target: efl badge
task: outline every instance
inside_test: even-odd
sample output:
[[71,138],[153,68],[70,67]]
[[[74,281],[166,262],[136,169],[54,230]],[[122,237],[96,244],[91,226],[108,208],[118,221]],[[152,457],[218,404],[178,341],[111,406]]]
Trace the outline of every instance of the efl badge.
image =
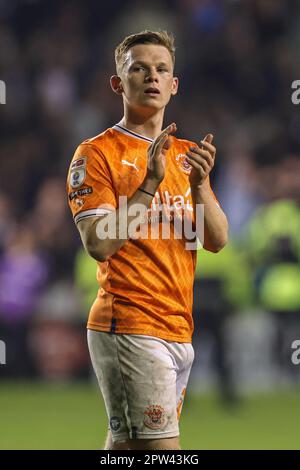
[[151,429],[161,429],[166,425],[166,421],[165,412],[164,408],[159,405],[149,405],[144,412],[144,424]]
[[186,155],[184,154],[178,154],[176,157],[176,162],[179,167],[184,173],[189,174],[191,170],[192,166],[188,163],[186,159]]
[[110,418],[110,426],[111,430],[116,432],[117,431],[119,430],[121,425],[121,422],[119,418],[120,417],[114,416]]
[[86,157],[80,157],[80,158],[73,161],[71,165],[70,172],[70,185],[72,188],[76,188],[80,187],[83,183],[85,179],[86,175]]

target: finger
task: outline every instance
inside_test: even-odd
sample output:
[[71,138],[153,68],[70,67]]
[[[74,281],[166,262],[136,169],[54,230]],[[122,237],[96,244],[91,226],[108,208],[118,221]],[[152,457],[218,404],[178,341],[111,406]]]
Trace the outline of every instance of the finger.
[[213,157],[214,159],[216,152],[216,147],[211,144],[208,142],[204,140],[201,140],[202,147],[206,148],[209,151]]
[[188,162],[192,162],[197,165],[201,167],[206,173],[209,173],[211,169],[210,165],[206,162],[207,161],[201,158],[203,157],[195,156],[187,156],[187,160]]
[[163,130],[161,132],[155,140],[155,142],[156,144],[156,141],[160,141],[160,140],[165,133],[169,134],[168,135],[176,131],[177,129],[177,127],[175,123],[173,123],[169,125]]
[[162,132],[162,133],[167,132],[169,134],[170,134],[176,131],[177,130],[177,126],[176,123],[171,123],[170,125],[165,128]]
[[202,166],[198,163],[187,157],[187,159],[188,163],[198,171],[199,171],[202,178],[205,178],[207,175],[208,174]]
[[165,141],[165,137],[167,134],[167,136],[176,131],[177,129],[177,127],[175,123],[172,123],[163,130],[150,146],[149,150],[151,154],[156,154],[157,150],[157,146],[161,143],[162,139]]
[[163,148],[167,150],[171,147],[171,141],[172,140],[168,139],[169,135],[177,130],[177,127],[175,123],[173,123],[166,127],[162,132],[156,139],[153,144],[153,154],[158,156],[161,152]]
[[170,138],[168,137],[163,145],[162,150],[165,151],[163,150],[168,150],[171,146],[171,142],[172,142]]
[[214,136],[212,136],[214,135],[210,133],[208,134],[207,134],[203,140],[211,144]]
[[187,154],[188,155],[200,162],[203,158],[211,168],[214,164],[214,159],[208,151],[198,148],[191,147],[195,150],[193,151],[188,151]]
[[210,161],[212,160],[212,156],[209,151],[204,149],[197,146],[198,147],[190,147],[190,150],[186,153],[190,153],[195,155],[199,155],[206,159],[206,160]]
[[166,132],[165,134],[163,134],[159,141],[156,144],[153,149],[153,157],[156,158],[160,155],[166,144],[168,149],[170,145],[170,142],[167,141],[171,139],[169,139],[169,136]]
[[151,145],[149,148],[150,155],[154,155],[156,152],[158,147],[162,140],[165,140],[168,135],[167,133],[163,133],[159,135]]

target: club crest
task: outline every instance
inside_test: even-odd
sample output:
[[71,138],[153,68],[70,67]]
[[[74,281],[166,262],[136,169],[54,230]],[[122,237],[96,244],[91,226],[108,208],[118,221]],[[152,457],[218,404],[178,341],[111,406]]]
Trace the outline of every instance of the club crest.
[[151,429],[161,429],[166,425],[166,421],[165,412],[164,408],[159,405],[149,405],[144,412],[144,424]]
[[178,167],[185,173],[188,174],[190,173],[192,166],[187,162],[185,154],[184,154],[181,153],[177,155],[175,159]]

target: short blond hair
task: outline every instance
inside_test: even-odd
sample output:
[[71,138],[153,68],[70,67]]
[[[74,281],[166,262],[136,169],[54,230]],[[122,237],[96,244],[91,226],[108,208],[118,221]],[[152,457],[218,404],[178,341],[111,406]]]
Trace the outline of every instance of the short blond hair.
[[164,46],[168,50],[172,58],[173,68],[175,64],[175,51],[174,38],[173,34],[166,31],[154,31],[146,30],[135,34],[128,36],[116,47],[115,52],[115,56],[116,68],[118,75],[121,70],[124,64],[124,56],[130,48],[138,44],[152,44]]

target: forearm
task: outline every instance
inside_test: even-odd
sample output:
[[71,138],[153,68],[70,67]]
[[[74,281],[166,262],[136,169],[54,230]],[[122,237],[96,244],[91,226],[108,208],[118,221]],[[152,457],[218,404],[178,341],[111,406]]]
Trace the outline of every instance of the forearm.
[[[214,198],[209,185],[207,180],[207,182],[200,185],[196,188],[191,188],[191,192],[195,217],[197,213],[196,208],[196,204],[202,204],[204,207],[203,215],[204,229],[204,239],[203,246],[207,251],[218,252],[226,245],[228,238],[228,224],[226,216],[222,210],[217,204]],[[201,238],[199,233],[199,238]]]
[[145,180],[140,188],[152,194],[148,194],[138,189],[131,198],[124,202],[117,210],[110,213],[100,219],[96,220],[91,228],[87,238],[88,242],[85,247],[92,257],[99,261],[104,261],[118,251],[132,235],[139,226],[138,219],[143,219],[147,218],[147,211],[151,204],[154,195],[159,184],[157,181]]

